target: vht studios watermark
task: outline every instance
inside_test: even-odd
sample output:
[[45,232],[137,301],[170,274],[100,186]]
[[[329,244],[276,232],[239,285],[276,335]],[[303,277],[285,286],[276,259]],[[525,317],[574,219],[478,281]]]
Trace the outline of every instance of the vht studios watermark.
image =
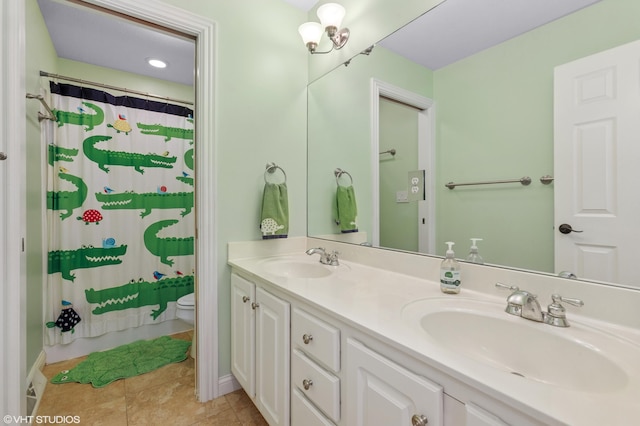
[[63,416],[59,415],[53,416],[18,416],[6,415],[2,418],[5,424],[80,424],[80,416]]

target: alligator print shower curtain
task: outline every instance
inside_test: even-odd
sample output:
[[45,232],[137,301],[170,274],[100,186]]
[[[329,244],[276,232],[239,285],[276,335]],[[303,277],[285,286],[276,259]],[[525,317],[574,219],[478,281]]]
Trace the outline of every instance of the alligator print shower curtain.
[[50,122],[53,130],[45,133],[48,146],[47,204],[48,270],[45,300],[46,343],[51,345],[69,342],[77,338],[98,336],[108,332],[175,319],[175,300],[194,291],[194,236],[195,232],[193,155],[194,149],[192,110],[186,107],[127,96],[114,96],[103,91],[49,82],[51,105],[58,122]]

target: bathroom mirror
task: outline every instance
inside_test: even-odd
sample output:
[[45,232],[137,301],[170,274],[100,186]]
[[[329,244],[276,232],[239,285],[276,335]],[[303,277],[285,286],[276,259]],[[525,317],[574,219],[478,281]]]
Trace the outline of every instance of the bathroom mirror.
[[[448,0],[380,42],[369,55],[359,55],[308,85],[308,236],[442,256],[446,241],[455,241],[456,258],[466,259],[473,238],[481,238],[478,249],[486,264],[554,274],[562,272],[554,266],[554,240],[559,234],[554,218],[554,191],[556,184],[551,178],[542,183],[541,178],[554,175],[554,69],[559,66],[640,38],[636,17],[640,15],[640,6],[633,0],[587,0],[535,27],[511,28],[514,33],[505,40],[492,39],[501,24],[516,25],[517,19],[505,19],[499,11],[507,5],[502,1]],[[357,205],[357,232],[342,233],[335,222],[336,184],[354,187]],[[401,52],[394,46],[404,33],[422,25],[429,25],[435,32],[428,38],[403,40]],[[426,201],[407,201],[412,197],[410,173],[425,169],[424,192],[420,181],[419,192],[426,194]],[[531,184],[514,183],[445,187],[448,182],[467,183],[519,179],[530,176]],[[472,40],[486,34],[490,45],[468,50]],[[406,58],[418,49],[431,63],[421,64]],[[525,12],[532,16],[546,8],[549,2],[534,2],[539,7]],[[629,286],[640,285],[640,280],[608,283]],[[407,132],[392,127],[408,119]],[[399,164],[399,171],[388,171],[388,167]],[[335,170],[347,171],[336,180]],[[420,107],[406,106],[415,100]]]

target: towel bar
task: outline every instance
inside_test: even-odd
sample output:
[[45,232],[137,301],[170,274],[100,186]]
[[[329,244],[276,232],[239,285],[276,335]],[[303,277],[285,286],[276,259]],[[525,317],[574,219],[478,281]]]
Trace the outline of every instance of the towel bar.
[[527,176],[517,179],[504,180],[486,181],[479,182],[459,183],[450,182],[444,185],[451,190],[457,186],[480,185],[496,184],[511,183],[520,183],[524,186],[528,186],[531,182],[531,178]]
[[334,173],[336,180],[337,185],[340,186],[340,184],[339,180],[342,175],[345,174],[350,178],[350,182],[351,186],[353,183],[353,179],[351,175],[346,171],[340,168],[336,168],[334,172]]
[[264,177],[265,183],[269,183],[267,177],[267,173],[272,174],[278,169],[281,170],[284,176],[284,182],[282,183],[286,183],[287,179],[286,171],[276,164],[272,162],[266,164],[266,168],[264,173]]

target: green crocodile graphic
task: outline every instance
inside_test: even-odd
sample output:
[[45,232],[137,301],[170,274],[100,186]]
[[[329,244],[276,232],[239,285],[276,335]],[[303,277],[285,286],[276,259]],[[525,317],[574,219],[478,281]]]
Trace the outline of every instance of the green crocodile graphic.
[[53,166],[54,161],[59,161],[73,162],[75,157],[78,153],[78,149],[72,148],[65,148],[58,146],[54,144],[48,144],[48,164]]
[[153,282],[140,281],[101,290],[85,289],[86,302],[99,305],[91,311],[97,315],[113,311],[138,308],[145,306],[158,305],[158,309],[153,310],[151,315],[154,320],[166,310],[168,302],[176,302],[180,297],[194,292],[194,275],[172,278],[166,278]]
[[115,209],[145,209],[140,213],[140,217],[143,218],[151,213],[152,209],[165,209],[182,208],[181,216],[183,217],[191,212],[193,207],[193,192],[163,193],[142,193],[127,192],[123,193],[109,193],[111,194],[99,193],[95,194],[97,201],[103,203],[102,208],[106,210]]
[[173,219],[157,221],[152,224],[145,230],[143,238],[145,245],[149,252],[156,256],[159,256],[161,262],[172,267],[174,261],[167,258],[170,256],[194,255],[194,237],[186,237],[182,238],[174,237],[161,238],[156,235],[163,229],[169,227],[179,222],[179,220]]
[[77,191],[47,191],[47,209],[54,210],[66,210],[66,212],[60,214],[60,218],[63,220],[71,216],[74,209],[80,207],[86,199],[88,192],[88,187],[80,177],[60,172],[58,175],[60,179],[65,180],[76,186]]
[[[184,156],[184,160],[185,166],[194,171],[194,159],[193,155],[195,150],[192,148],[185,152]],[[176,177],[177,180],[189,185],[192,186],[194,185],[194,179],[187,174],[183,172],[183,176]]]
[[126,253],[127,247],[125,244],[120,246],[107,248],[89,247],[84,247],[73,250],[62,250],[50,251],[48,254],[48,274],[62,272],[62,278],[71,281],[75,281],[75,274],[70,273],[72,270],[98,267],[106,265],[114,265],[122,263],[121,257]]
[[176,138],[189,140],[193,140],[193,129],[189,129],[163,126],[159,124],[151,124],[137,123],[138,128],[141,130],[141,134],[148,135],[156,135],[165,137],[165,142],[167,142],[173,138]]
[[86,125],[85,131],[93,130],[95,126],[102,124],[104,120],[104,113],[102,109],[96,105],[88,102],[83,102],[81,103],[96,113],[92,114],[87,114],[83,112],[77,113],[76,112],[64,111],[53,109],[52,112],[57,117],[58,128],[65,124],[82,125]]
[[155,154],[145,154],[126,152],[103,150],[95,148],[95,145],[101,142],[110,140],[113,137],[104,135],[97,135],[86,138],[83,143],[83,151],[86,157],[98,164],[99,168],[108,173],[110,169],[105,166],[107,165],[130,166],[143,175],[142,167],[149,167],[172,168],[177,158],[175,157],[167,157]]

